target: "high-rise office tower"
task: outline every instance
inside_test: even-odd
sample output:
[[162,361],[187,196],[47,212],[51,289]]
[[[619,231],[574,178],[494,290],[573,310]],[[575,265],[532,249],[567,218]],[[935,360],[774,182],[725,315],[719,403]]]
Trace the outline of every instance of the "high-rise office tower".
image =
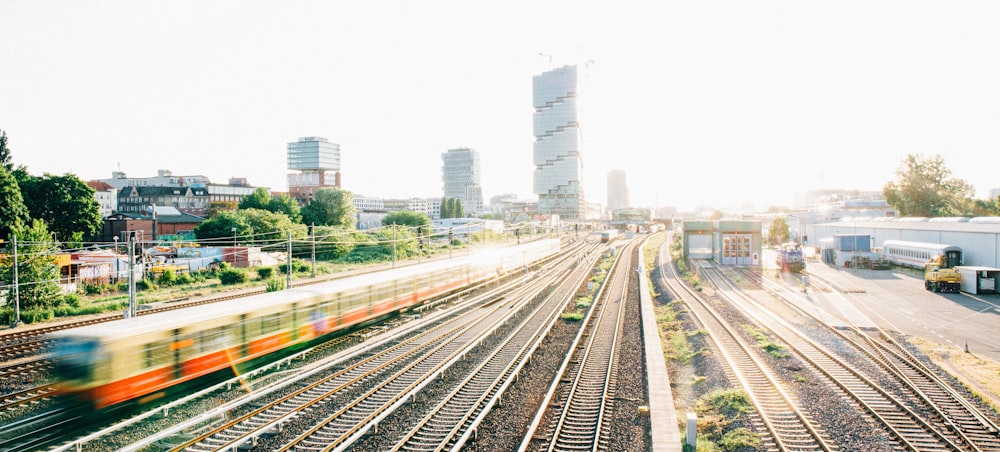
[[620,209],[624,209],[629,207],[629,194],[625,170],[616,169],[608,172],[607,177],[607,208],[612,211]]
[[467,215],[480,212],[483,206],[482,190],[480,184],[480,168],[478,151],[468,148],[455,148],[442,154],[443,167],[442,168],[443,194],[445,198],[457,198],[461,200],[464,211]]
[[557,214],[564,219],[583,219],[585,203],[582,185],[582,139],[579,120],[578,79],[576,66],[564,66],[533,77],[534,176],[534,193],[538,195],[538,212],[542,214]]
[[291,197],[302,204],[308,203],[317,189],[325,187],[340,187],[340,144],[331,143],[324,137],[302,137],[296,142],[287,143],[287,164],[289,170],[295,170],[300,172],[288,175],[289,192]]

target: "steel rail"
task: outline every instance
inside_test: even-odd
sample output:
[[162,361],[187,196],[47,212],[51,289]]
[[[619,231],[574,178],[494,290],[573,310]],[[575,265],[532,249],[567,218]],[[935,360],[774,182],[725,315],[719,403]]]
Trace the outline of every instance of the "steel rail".
[[[742,303],[732,303],[763,327],[770,331],[788,345],[798,356],[855,400],[890,431],[902,445],[911,450],[964,450],[959,445],[944,435],[930,423],[900,400],[821,345],[806,336],[792,325],[738,290],[733,289],[727,292],[741,298]],[[716,266],[702,269],[713,281],[717,281],[720,287],[733,287],[732,283]]]
[[557,276],[560,284],[514,331],[461,382],[424,417],[393,447],[393,451],[407,450],[426,451],[459,450],[471,437],[490,409],[498,403],[504,391],[513,381],[555,323],[564,306],[572,297],[576,289],[589,274],[589,268],[581,265],[574,268],[566,268],[562,273],[575,273],[575,276]]

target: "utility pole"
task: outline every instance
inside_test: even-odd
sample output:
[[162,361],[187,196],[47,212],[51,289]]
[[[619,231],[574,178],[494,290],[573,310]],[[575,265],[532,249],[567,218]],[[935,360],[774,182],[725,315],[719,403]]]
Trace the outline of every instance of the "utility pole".
[[449,229],[448,238],[449,258],[453,257],[452,256],[453,242],[453,229],[451,226]]
[[397,256],[396,253],[396,224],[392,222],[392,268],[395,268]]
[[290,230],[288,236],[286,268],[287,272],[286,281],[286,289],[290,289],[292,286],[292,273],[293,269],[292,254],[292,235]]
[[18,263],[17,244],[16,235],[12,234],[13,248],[13,275],[14,293],[15,315],[13,321],[13,326],[16,327],[20,325],[19,293],[18,276]]
[[128,250],[129,260],[129,273],[128,277],[129,293],[129,306],[126,314],[126,318],[132,318],[136,316],[136,294],[135,267],[134,269],[135,261],[134,251],[135,247],[135,238],[134,234],[129,234],[129,246]]
[[316,262],[315,239],[315,227],[314,223],[311,223],[309,228],[310,232],[311,240],[311,277],[315,279],[316,273]]

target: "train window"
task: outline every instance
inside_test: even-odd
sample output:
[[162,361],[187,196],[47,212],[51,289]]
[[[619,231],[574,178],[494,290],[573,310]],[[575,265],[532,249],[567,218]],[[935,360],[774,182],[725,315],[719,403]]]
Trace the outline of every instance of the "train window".
[[261,317],[261,335],[266,334],[280,330],[280,320],[281,314],[277,313],[275,314],[271,314]]
[[152,343],[146,345],[143,354],[145,358],[145,367],[156,367],[167,364],[171,361],[172,355],[170,348],[171,340],[163,340]]
[[367,297],[368,291],[366,291],[354,294],[349,296],[349,302],[348,306],[352,308],[359,306],[364,306],[367,302]]
[[199,345],[199,353],[204,353],[218,350],[227,346],[229,342],[228,328],[224,327],[220,327],[204,331],[200,334],[198,343]]

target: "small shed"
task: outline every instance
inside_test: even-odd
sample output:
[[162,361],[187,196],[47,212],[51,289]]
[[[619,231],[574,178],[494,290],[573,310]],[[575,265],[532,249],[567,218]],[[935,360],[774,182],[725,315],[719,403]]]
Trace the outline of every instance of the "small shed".
[[[830,240],[821,240],[821,247],[829,246],[832,254],[832,263],[839,267],[861,266],[862,262],[871,260],[875,258],[875,254],[872,249],[872,238],[870,234],[834,234]],[[824,254],[824,262],[827,262],[826,254]]]
[[998,275],[1000,275],[1000,269],[990,267],[974,266],[955,266],[961,276],[961,291],[972,294],[978,294],[997,293],[997,288],[996,283]]

